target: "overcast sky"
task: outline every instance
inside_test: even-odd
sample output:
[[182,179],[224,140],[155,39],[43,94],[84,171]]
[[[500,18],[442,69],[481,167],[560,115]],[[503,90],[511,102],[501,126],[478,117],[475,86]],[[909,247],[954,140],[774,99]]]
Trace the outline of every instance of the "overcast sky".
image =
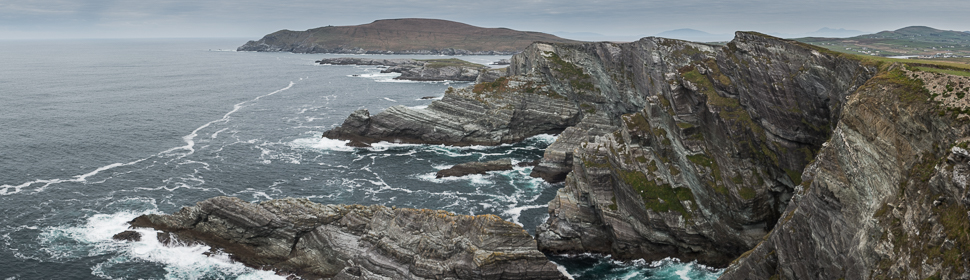
[[946,30],[970,30],[970,0],[940,0],[920,1],[904,0],[754,0],[737,1],[719,0],[514,0],[487,1],[443,0],[353,0],[318,1],[302,0],[291,1],[221,0],[0,0],[0,39],[49,38],[132,38],[155,37],[237,37],[257,39],[264,35],[281,29],[302,30],[329,25],[356,25],[389,18],[431,18],[452,20],[483,27],[505,27],[523,31],[560,32],[586,32],[625,37],[647,36],[674,29],[691,28],[717,34],[730,34],[738,30],[794,34],[811,32],[826,27],[876,32],[916,25],[923,25]]

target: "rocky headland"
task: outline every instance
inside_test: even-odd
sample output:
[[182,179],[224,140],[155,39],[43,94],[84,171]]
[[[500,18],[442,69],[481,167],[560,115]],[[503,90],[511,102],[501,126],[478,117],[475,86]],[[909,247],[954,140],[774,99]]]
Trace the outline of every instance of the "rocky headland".
[[517,31],[505,28],[484,28],[446,20],[407,18],[378,20],[368,24],[352,26],[329,26],[301,31],[282,30],[269,34],[258,40],[248,42],[236,50],[241,51],[312,53],[379,54],[422,54],[445,55],[506,55],[520,52],[534,41],[570,43],[575,41],[540,32]]
[[319,64],[334,65],[373,65],[388,66],[380,73],[400,73],[401,75],[394,78],[400,80],[427,81],[493,81],[504,73],[499,70],[493,70],[486,66],[469,62],[454,58],[448,59],[379,59],[361,58],[341,57],[339,58],[328,58],[315,61]]
[[[283,274],[291,274],[308,279],[566,279],[557,267],[536,249],[536,242],[522,227],[493,215],[466,216],[443,211],[355,205],[320,205],[305,199],[281,199],[252,203],[229,197],[216,197],[198,203],[171,215],[143,215],[131,221],[132,227],[147,227],[162,231],[157,238],[165,244],[202,242],[231,255],[233,259],[253,267],[273,270]],[[120,238],[130,238],[128,234],[119,234]]]
[[393,107],[372,116],[365,110],[355,112],[342,125],[324,133],[324,137],[370,143],[381,141],[458,145],[491,145],[516,142],[541,133],[559,133],[558,139],[546,151],[532,175],[566,183],[549,205],[550,218],[536,230],[539,249],[548,253],[605,253],[617,258],[654,260],[671,256],[728,268],[722,279],[858,279],[907,278],[967,279],[970,267],[967,182],[970,156],[967,150],[969,109],[963,98],[970,89],[969,80],[939,70],[939,66],[858,57],[752,32],[739,32],[725,47],[659,38],[645,38],[633,43],[535,44],[512,58],[507,76],[466,88],[451,89],[425,109]]

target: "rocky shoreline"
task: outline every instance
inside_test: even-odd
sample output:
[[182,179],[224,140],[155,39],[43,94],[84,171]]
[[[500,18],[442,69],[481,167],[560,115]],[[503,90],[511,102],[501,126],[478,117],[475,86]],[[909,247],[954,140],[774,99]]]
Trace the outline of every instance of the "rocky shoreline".
[[[657,260],[672,257],[727,268],[721,279],[970,279],[970,147],[970,104],[963,99],[970,91],[970,81],[923,64],[912,67],[903,62],[882,61],[832,52],[826,49],[752,32],[740,32],[724,47],[660,38],[647,38],[624,44],[606,42],[577,44],[535,43],[512,58],[507,73],[463,89],[448,88],[443,98],[422,109],[394,106],[372,116],[367,110],[357,110],[339,126],[322,134],[325,138],[349,140],[352,146],[365,146],[379,141],[452,145],[494,145],[517,142],[539,134],[560,134],[533,170],[533,176],[564,184],[549,205],[549,219],[537,228],[534,240],[526,234],[513,243],[524,246],[509,277],[528,278],[521,267],[548,269],[537,253],[602,253],[617,259]],[[170,217],[150,216],[134,220],[133,225],[180,231],[221,209],[234,209],[221,215],[237,224],[273,225],[273,218],[250,218],[246,212],[274,211],[243,204],[224,208],[200,205]],[[392,256],[414,256],[418,244],[408,243],[388,252]],[[462,240],[468,231],[449,231],[449,240]],[[400,213],[371,205],[367,213]],[[244,240],[234,237],[225,239],[229,248]],[[388,270],[354,265],[371,273]],[[349,266],[326,270],[335,275]]]
[[[423,81],[444,81],[489,82],[497,79],[500,75],[504,75],[503,71],[489,68],[487,66],[458,61],[457,59],[441,60],[389,59],[352,58],[344,57],[339,58],[329,58],[316,61],[316,63],[326,65],[373,65],[388,66],[380,72],[383,73],[400,73],[401,75],[394,78],[400,80]],[[455,64],[463,64],[461,65],[441,65],[441,61],[446,61]]]
[[307,279],[329,278],[334,279],[567,279],[558,268],[536,249],[535,240],[520,226],[493,215],[466,216],[438,210],[397,208],[375,205],[320,205],[305,199],[281,199],[252,203],[229,197],[216,197],[198,203],[171,215],[143,215],[130,222],[133,227],[153,228],[162,231],[157,238],[164,244],[201,242],[230,254],[233,259],[252,267],[274,270],[283,275],[291,274]]
[[[907,66],[836,53],[818,47],[751,32],[737,32],[735,39],[722,47],[660,38],[645,38],[633,43],[534,44],[511,59],[508,76],[462,89],[449,89],[443,98],[423,110],[393,107],[372,116],[366,111],[355,112],[342,125],[324,133],[327,138],[350,140],[363,144],[381,141],[457,145],[492,145],[515,142],[540,133],[559,133],[532,175],[565,184],[549,205],[550,218],[536,230],[539,249],[547,253],[610,253],[614,258],[655,260],[671,256],[728,269],[722,279],[812,278],[855,279],[878,277],[920,279],[938,274],[943,279],[964,279],[970,274],[970,239],[966,238],[968,200],[964,157],[958,148],[970,136],[964,102],[953,101],[953,90],[927,93],[940,87],[915,86],[935,78],[908,70]],[[949,88],[967,91],[957,77],[936,73],[951,80]],[[925,266],[911,259],[929,260]]]

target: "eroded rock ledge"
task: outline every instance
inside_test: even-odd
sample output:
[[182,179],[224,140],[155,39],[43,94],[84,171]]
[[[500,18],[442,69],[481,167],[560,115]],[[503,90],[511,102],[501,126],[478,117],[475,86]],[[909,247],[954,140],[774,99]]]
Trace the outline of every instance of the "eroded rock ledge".
[[372,279],[565,279],[557,267],[536,249],[536,243],[522,227],[493,215],[466,216],[443,211],[355,205],[320,205],[305,199],[282,199],[251,203],[229,197],[216,197],[198,203],[171,215],[143,215],[130,222],[133,227],[146,227],[161,230],[160,239],[175,238],[184,242],[201,242],[223,250],[236,260],[253,267],[295,274],[303,278]]
[[388,66],[380,73],[400,73],[401,75],[394,78],[400,80],[423,81],[491,81],[496,79],[498,75],[505,74],[500,71],[490,69],[486,66],[463,61],[456,59],[439,59],[425,60],[403,59],[379,59],[341,57],[337,58],[328,58],[315,61],[319,64],[344,65],[377,65]]

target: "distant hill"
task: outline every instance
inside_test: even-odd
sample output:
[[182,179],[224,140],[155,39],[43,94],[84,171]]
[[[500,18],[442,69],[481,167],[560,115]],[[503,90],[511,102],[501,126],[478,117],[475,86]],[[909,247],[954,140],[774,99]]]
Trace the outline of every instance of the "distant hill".
[[729,41],[733,39],[733,34],[715,34],[693,29],[686,28],[682,29],[679,29],[662,32],[655,36],[659,37],[677,39],[691,41],[705,42],[722,41]]
[[923,26],[911,26],[892,31],[886,31],[847,38],[824,38],[814,37],[798,38],[794,40],[821,46],[836,51],[851,53],[859,53],[884,56],[970,56],[970,33],[959,31],[946,31]]
[[250,41],[236,50],[243,51],[276,51],[302,53],[369,53],[422,54],[510,54],[520,52],[534,41],[555,42],[579,42],[539,32],[518,31],[506,28],[483,28],[452,21],[432,19],[418,19],[410,18],[377,20],[368,24],[352,26],[330,26],[301,31],[281,30],[265,36],[257,41]]

